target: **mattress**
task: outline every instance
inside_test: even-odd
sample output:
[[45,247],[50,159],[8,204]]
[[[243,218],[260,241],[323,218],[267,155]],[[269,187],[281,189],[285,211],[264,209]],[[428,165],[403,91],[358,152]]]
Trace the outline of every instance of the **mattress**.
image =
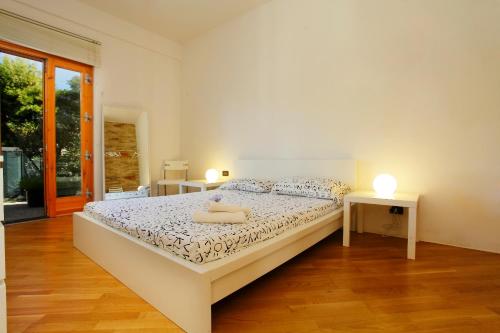
[[[197,264],[204,264],[230,255],[254,244],[270,239],[287,231],[312,221],[338,208],[332,200],[310,198],[294,196],[227,190],[208,191],[169,196],[93,202],[87,204],[84,209],[85,214],[100,222]],[[251,208],[247,224],[201,224],[193,222],[192,215],[197,210],[206,209],[210,197],[215,194],[222,194],[224,203],[235,204]]]

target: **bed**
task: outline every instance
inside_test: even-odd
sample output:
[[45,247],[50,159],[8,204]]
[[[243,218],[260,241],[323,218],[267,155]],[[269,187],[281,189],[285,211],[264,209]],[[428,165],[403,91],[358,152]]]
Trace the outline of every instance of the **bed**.
[[[211,332],[211,305],[270,271],[342,227],[342,207],[336,206],[329,200],[235,191],[216,190],[175,196],[98,202],[88,205],[83,213],[75,213],[73,220],[74,226],[74,245],[80,250],[168,317],[188,332]],[[276,178],[295,175],[335,177],[355,188],[356,163],[351,160],[240,160],[235,163],[233,174],[238,177]],[[189,222],[192,212],[200,207],[214,193],[221,193],[227,202],[244,204],[252,208],[251,223],[243,225],[197,225]],[[185,230],[186,223],[197,230]],[[164,220],[170,220],[169,224],[165,227]]]

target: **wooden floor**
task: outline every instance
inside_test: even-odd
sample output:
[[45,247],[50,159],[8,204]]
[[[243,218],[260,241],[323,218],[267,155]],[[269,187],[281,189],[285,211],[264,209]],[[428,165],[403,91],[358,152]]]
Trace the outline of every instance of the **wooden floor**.
[[[269,274],[213,306],[213,327],[215,332],[482,332],[500,332],[500,255],[420,242],[417,247],[417,261],[405,260],[405,240],[378,236],[370,234],[352,235],[352,248],[341,248],[341,233],[337,233]],[[179,328],[73,247],[71,217],[6,226],[7,289],[9,333],[22,332],[181,332]]]

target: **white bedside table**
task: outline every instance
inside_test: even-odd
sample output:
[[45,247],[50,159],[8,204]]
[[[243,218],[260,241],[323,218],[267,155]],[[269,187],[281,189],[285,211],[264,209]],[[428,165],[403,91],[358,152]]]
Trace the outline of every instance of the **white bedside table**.
[[[408,235],[407,258],[410,259],[415,259],[416,245],[416,228],[417,208],[419,196],[418,194],[396,193],[392,198],[380,197],[374,192],[351,192],[344,197],[343,245],[347,247],[350,245],[350,226],[351,220],[350,215],[351,204],[355,203],[362,204],[370,204],[405,207],[409,209],[408,220]],[[358,228],[360,228],[359,232],[362,232],[362,217],[358,216]]]
[[223,184],[225,183],[225,181],[209,182],[206,180],[190,180],[188,181],[183,181],[179,183],[179,193],[181,194],[186,193],[186,188],[189,187],[193,187],[200,188],[200,191],[205,191],[210,188],[218,187]]

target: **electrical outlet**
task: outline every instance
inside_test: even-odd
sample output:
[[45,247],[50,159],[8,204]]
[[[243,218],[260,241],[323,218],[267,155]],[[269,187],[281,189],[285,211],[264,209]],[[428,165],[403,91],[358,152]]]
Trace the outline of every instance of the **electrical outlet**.
[[223,171],[222,172],[222,176],[227,177],[229,176],[229,171],[225,170]]
[[390,214],[403,215],[404,211],[403,207],[397,206],[392,206],[391,208],[390,206],[389,212]]

